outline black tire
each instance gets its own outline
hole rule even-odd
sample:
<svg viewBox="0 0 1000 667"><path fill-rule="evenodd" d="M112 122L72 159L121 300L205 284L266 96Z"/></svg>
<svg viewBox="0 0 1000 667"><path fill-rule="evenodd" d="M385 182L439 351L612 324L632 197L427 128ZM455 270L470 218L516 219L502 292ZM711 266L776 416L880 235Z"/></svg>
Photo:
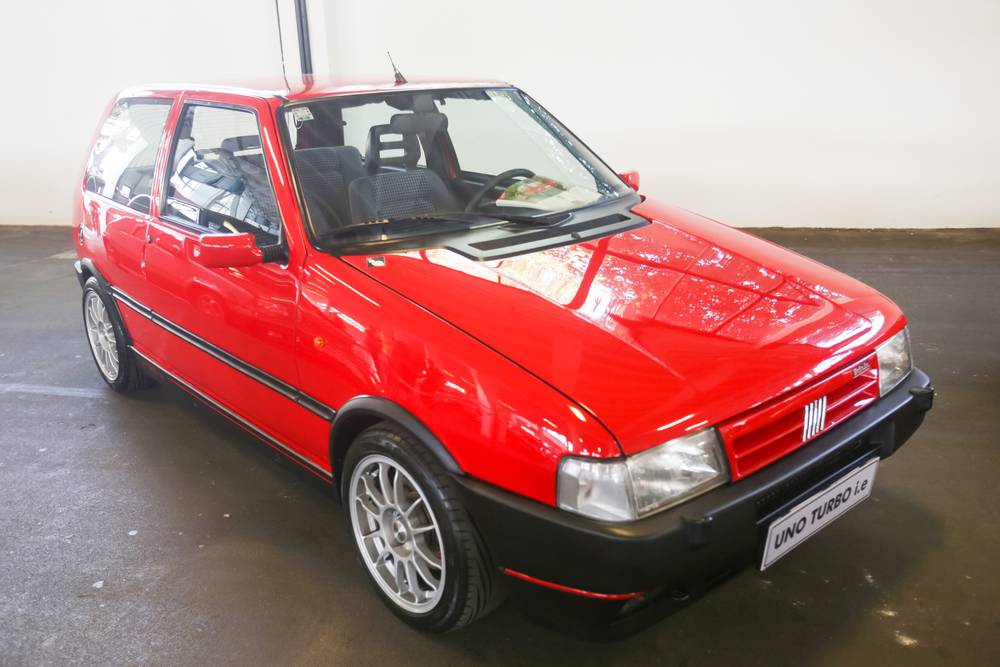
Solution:
<svg viewBox="0 0 1000 667"><path fill-rule="evenodd" d="M85 334L88 338L88 345L99 374L109 387L120 393L128 393L147 388L156 383L141 367L132 354L127 343L128 337L111 297L105 294L96 278L90 277L84 284L82 304L84 318ZM118 371L113 376L104 370L98 360L94 345L90 343L87 327L87 306L92 294L101 300L114 333L114 346L117 351Z"/></svg>
<svg viewBox="0 0 1000 667"><path fill-rule="evenodd" d="M411 625L425 632L440 633L456 630L484 616L499 606L504 597L499 576L479 535L460 499L455 483L430 451L405 430L389 422L381 422L362 432L352 444L346 455L341 484L341 491L348 528L354 540L361 566L381 599L395 614ZM443 590L434 607L424 613L415 613L405 608L383 590L368 567L361 540L355 532L352 516L350 486L359 462L371 460L372 454L388 458L406 472L430 505L439 528L444 562Z"/></svg>

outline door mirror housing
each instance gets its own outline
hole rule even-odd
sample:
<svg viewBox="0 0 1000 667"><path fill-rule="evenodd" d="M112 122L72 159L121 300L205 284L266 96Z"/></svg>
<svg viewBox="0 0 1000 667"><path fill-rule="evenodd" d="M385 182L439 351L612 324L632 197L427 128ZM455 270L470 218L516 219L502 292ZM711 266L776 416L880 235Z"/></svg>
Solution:
<svg viewBox="0 0 1000 667"><path fill-rule="evenodd" d="M618 175L629 187L636 191L639 191L640 179L640 175L638 171L632 170L620 172Z"/></svg>
<svg viewBox="0 0 1000 667"><path fill-rule="evenodd" d="M203 266L210 268L239 267L255 265L263 262L263 253L257 245L255 237L249 233L238 234L220 234L204 235L197 239L188 239L188 255L191 260Z"/></svg>

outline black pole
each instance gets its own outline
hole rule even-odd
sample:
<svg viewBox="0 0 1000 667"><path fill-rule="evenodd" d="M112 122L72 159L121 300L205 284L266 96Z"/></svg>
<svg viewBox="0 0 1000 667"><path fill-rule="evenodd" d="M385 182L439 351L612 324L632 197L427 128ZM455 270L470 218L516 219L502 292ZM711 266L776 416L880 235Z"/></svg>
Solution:
<svg viewBox="0 0 1000 667"><path fill-rule="evenodd" d="M312 75L313 71L306 4L306 0L296 0L295 5L300 61L302 74L307 75Z"/></svg>

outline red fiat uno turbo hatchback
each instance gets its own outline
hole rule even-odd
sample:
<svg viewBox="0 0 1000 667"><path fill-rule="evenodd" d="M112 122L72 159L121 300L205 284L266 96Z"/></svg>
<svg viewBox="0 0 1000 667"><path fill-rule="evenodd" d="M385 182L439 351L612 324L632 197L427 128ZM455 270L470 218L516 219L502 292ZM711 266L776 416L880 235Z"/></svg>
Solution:
<svg viewBox="0 0 1000 667"><path fill-rule="evenodd" d="M335 487L361 561L378 594L398 616L426 631L460 628L491 610L510 588L539 604L578 599L571 613L621 627L647 610L675 608L750 562L764 569L872 493L877 466L912 435L933 401L928 376L912 366L906 318L890 299L843 274L743 232L638 195L636 172L617 174L535 101L508 83L429 82L269 89L221 87L145 87L126 91L112 103L96 137L76 197L74 228L85 329L100 374L115 391L140 390L155 376L166 377Z"/></svg>

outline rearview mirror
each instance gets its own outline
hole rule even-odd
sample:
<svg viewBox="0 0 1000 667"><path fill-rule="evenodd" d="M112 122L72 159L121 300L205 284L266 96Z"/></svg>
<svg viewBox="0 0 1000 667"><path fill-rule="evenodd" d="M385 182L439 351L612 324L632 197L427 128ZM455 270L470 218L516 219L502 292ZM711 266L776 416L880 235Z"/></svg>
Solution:
<svg viewBox="0 0 1000 667"><path fill-rule="evenodd" d="M639 172L634 170L620 172L618 176L630 187L635 191L639 191L640 177Z"/></svg>
<svg viewBox="0 0 1000 667"><path fill-rule="evenodd" d="M188 239L188 253L191 260L203 266L211 268L238 267L249 266L259 264L263 261L261 249L257 246L255 237L249 233L232 234L204 235L197 239Z"/></svg>

